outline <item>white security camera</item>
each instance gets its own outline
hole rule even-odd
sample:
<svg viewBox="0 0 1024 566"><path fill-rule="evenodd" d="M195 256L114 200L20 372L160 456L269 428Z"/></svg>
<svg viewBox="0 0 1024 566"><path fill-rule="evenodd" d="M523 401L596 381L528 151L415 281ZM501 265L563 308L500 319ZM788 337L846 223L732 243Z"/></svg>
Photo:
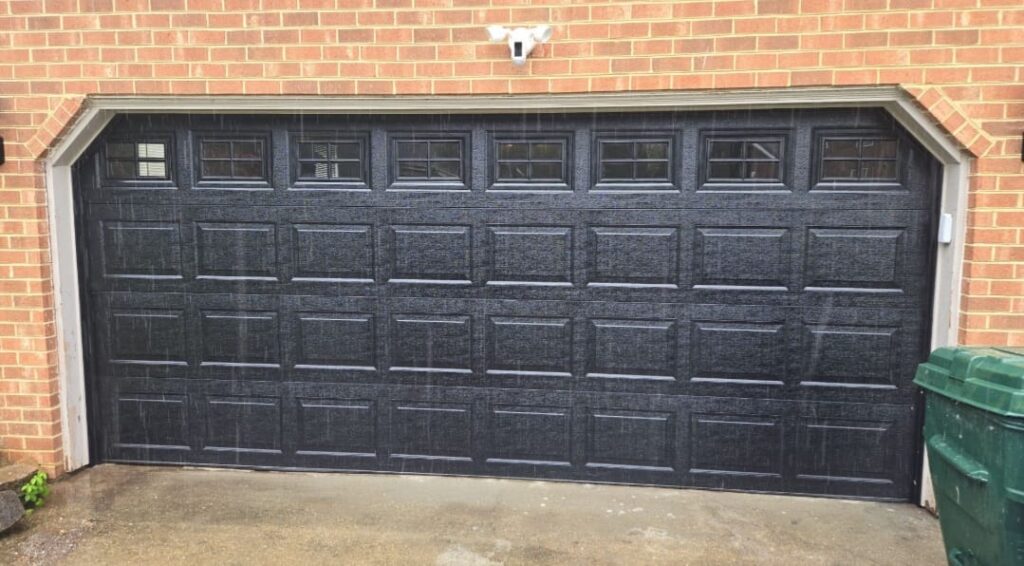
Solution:
<svg viewBox="0 0 1024 566"><path fill-rule="evenodd" d="M513 63L520 66L524 64L527 58L537 44L548 42L553 32L552 28L548 25L540 25L530 28L520 27L512 29L497 25L487 26L490 41L499 42L507 39Z"/></svg>

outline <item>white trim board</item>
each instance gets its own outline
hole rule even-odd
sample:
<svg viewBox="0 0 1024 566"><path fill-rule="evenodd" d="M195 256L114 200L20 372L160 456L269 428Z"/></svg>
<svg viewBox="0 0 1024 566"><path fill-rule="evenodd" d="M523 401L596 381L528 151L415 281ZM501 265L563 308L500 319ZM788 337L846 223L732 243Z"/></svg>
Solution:
<svg viewBox="0 0 1024 566"><path fill-rule="evenodd" d="M957 339L970 158L901 88L889 86L873 87L837 87L636 93L632 92L552 95L349 97L323 96L93 96L86 99L81 115L65 136L51 149L46 160L46 180L54 262L53 272L58 340L62 428L66 470L73 470L89 464L83 357L72 191L71 166L116 113L158 113L349 114L566 112L683 110L687 111L796 108L881 108L887 111L944 165L940 212L953 215L953 244L939 245L936 254L936 274L931 341L932 348L956 344ZM921 496L924 506L933 503L928 477Z"/></svg>

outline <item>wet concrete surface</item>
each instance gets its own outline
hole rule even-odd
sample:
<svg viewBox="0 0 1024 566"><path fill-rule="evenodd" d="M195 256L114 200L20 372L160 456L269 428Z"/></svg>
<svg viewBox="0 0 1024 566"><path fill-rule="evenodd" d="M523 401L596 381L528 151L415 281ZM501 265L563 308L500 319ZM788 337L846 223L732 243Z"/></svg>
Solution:
<svg viewBox="0 0 1024 566"><path fill-rule="evenodd" d="M471 478L242 471L101 465L56 483L49 504L0 537L0 564L426 564L449 565L532 564L944 564L938 521L913 505L676 489Z"/></svg>

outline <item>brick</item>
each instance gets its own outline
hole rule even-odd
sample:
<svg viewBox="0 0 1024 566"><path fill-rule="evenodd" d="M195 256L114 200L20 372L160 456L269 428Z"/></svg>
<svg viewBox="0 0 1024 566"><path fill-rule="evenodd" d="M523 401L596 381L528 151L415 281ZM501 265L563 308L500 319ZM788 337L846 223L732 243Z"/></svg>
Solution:
<svg viewBox="0 0 1024 566"><path fill-rule="evenodd" d="M988 318L989 328L993 329L1014 330L1024 330L1024 315L990 315Z"/></svg>
<svg viewBox="0 0 1024 566"><path fill-rule="evenodd" d="M611 61L612 73L618 73L651 72L651 58L630 58L628 59L614 59Z"/></svg>
<svg viewBox="0 0 1024 566"><path fill-rule="evenodd" d="M771 36L759 36L757 39L757 48L760 50L791 50L798 49L800 45L800 38L796 35L784 35L778 36L775 35Z"/></svg>
<svg viewBox="0 0 1024 566"><path fill-rule="evenodd" d="M605 5L603 6L594 6L590 8L590 19L600 21L606 20L621 21L630 19L630 5Z"/></svg>
<svg viewBox="0 0 1024 566"><path fill-rule="evenodd" d="M805 50L828 50L841 49L843 45L843 39L841 35L837 34L808 34L800 36L800 49ZM861 52L853 51L851 53L859 53Z"/></svg>
<svg viewBox="0 0 1024 566"><path fill-rule="evenodd" d="M753 36L747 36L743 37L722 37L715 39L715 50L720 52L723 51L754 51L758 45L758 38Z"/></svg>
<svg viewBox="0 0 1024 566"><path fill-rule="evenodd" d="M693 35L719 35L731 33L733 29L733 21L730 19L716 19L712 20L705 20L692 22L691 27Z"/></svg>
<svg viewBox="0 0 1024 566"><path fill-rule="evenodd" d="M712 16L714 9L714 3L710 1L689 1L685 2L677 2L673 7L673 17L678 18L694 18Z"/></svg>
<svg viewBox="0 0 1024 566"><path fill-rule="evenodd" d="M832 71L798 71L791 74L790 78L792 86L814 86L827 85L832 82Z"/></svg>
<svg viewBox="0 0 1024 566"><path fill-rule="evenodd" d="M668 75L662 75L632 75L630 78L630 85L629 89L635 91L664 90L671 88L671 77Z"/></svg>
<svg viewBox="0 0 1024 566"><path fill-rule="evenodd" d="M911 46L915 45L928 46L934 42L934 32L930 30L917 30L913 31L898 31L890 32L889 37L889 43L893 46Z"/></svg>
<svg viewBox="0 0 1024 566"><path fill-rule="evenodd" d="M860 48L883 47L888 46L888 33L882 32L864 32L860 33L848 33L843 36L845 48Z"/></svg>
<svg viewBox="0 0 1024 566"><path fill-rule="evenodd" d="M714 75L714 84L715 88L731 89L734 88L750 88L756 86L755 74L751 73L721 73Z"/></svg>
<svg viewBox="0 0 1024 566"><path fill-rule="evenodd" d="M631 17L634 19L662 19L672 17L673 13L673 6L669 3L664 3L660 4L636 4L632 6Z"/></svg>
<svg viewBox="0 0 1024 566"><path fill-rule="evenodd" d="M934 43L937 45L975 45L979 43L980 34L978 30L941 30L934 33Z"/></svg>
<svg viewBox="0 0 1024 566"><path fill-rule="evenodd" d="M799 13L800 4L800 0L759 0L757 3L757 12L760 15L775 14L794 14Z"/></svg>

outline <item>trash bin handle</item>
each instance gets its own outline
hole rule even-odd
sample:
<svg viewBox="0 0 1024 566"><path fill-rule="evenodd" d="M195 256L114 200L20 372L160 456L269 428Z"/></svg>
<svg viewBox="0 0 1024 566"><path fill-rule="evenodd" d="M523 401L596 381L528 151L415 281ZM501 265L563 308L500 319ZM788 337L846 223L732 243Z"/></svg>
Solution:
<svg viewBox="0 0 1024 566"><path fill-rule="evenodd" d="M1024 505L1024 490L1017 490L1006 486L1007 498L1011 500L1018 504Z"/></svg>
<svg viewBox="0 0 1024 566"><path fill-rule="evenodd" d="M951 548L948 553L949 563L954 566L968 566L969 562L968 561L974 555L969 551L964 551L958 548Z"/></svg>
<svg viewBox="0 0 1024 566"><path fill-rule="evenodd" d="M927 443L930 453L940 457L963 475L970 479L986 485L990 477L989 471L980 463L972 458L961 452L954 446L942 438L937 435L928 439Z"/></svg>

